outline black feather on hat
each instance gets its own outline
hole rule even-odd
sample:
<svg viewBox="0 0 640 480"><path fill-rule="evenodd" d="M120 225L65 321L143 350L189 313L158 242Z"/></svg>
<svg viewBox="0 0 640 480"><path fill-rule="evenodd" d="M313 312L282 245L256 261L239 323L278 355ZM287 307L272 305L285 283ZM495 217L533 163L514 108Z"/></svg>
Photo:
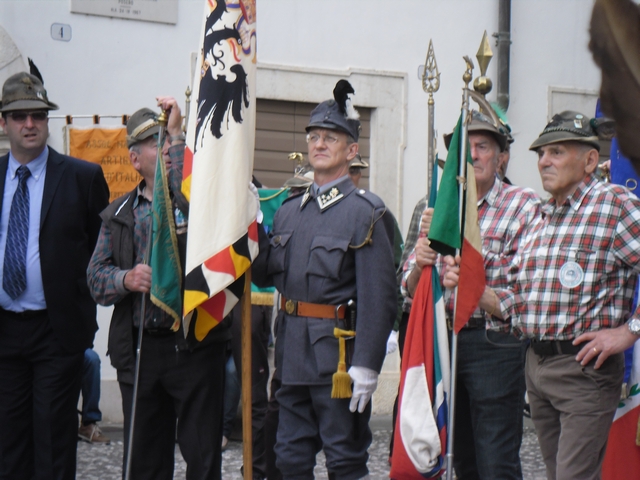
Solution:
<svg viewBox="0 0 640 480"><path fill-rule="evenodd" d="M352 86L347 80L341 79L337 83L333 91L334 98L341 113L349 119L355 120L359 120L359 114L352 104L349 95L356 93Z"/></svg>
<svg viewBox="0 0 640 480"><path fill-rule="evenodd" d="M309 124L306 128L307 132L314 128L323 128L327 129L338 130L348 134L356 141L358 141L361 125L359 118L359 114L350 102L349 94L355 93L351 84L346 80L343 79L338 81L333 91L334 99L325 101L321 103L311 112Z"/></svg>
<svg viewBox="0 0 640 480"><path fill-rule="evenodd" d="M39 79L42 83L44 86L44 81L42 76L39 70L31 58L28 58L28 62L30 70L30 72L29 73L33 75Z"/></svg>

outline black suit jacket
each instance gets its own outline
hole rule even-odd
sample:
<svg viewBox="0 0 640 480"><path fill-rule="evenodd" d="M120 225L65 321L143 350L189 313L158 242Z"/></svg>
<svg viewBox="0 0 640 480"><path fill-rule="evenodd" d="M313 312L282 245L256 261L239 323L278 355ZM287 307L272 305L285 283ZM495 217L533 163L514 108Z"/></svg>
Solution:
<svg viewBox="0 0 640 480"><path fill-rule="evenodd" d="M54 334L68 352L80 352L91 346L97 329L96 306L90 295L86 279L86 270L97 240L101 223L99 213L108 205L109 191L101 166L60 154L49 147L45 181L41 210L39 248L44 294L51 326ZM0 157L0 209L1 213L9 154Z"/></svg>

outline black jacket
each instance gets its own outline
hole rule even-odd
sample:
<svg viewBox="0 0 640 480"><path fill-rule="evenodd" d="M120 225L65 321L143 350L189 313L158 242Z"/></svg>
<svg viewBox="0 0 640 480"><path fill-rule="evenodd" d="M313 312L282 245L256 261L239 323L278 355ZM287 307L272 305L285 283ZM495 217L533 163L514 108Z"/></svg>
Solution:
<svg viewBox="0 0 640 480"><path fill-rule="evenodd" d="M132 384L134 379L135 361L135 344L137 339L134 332L133 319L133 293L114 305L114 310L109 328L108 351L112 365L117 371L118 381ZM136 255L134 248L134 221L133 206L138 190L138 187L129 193L113 201L100 215L106 227L111 232L112 246L112 261L115 266L123 270L128 270L134 267ZM215 342L228 341L231 337L229 328L230 320L226 319L217 326L200 342L185 339L182 324L176 335L176 344L179 350L195 349ZM186 245L186 234L178 235L178 242L180 250L180 257L183 264Z"/></svg>
<svg viewBox="0 0 640 480"><path fill-rule="evenodd" d="M87 283L86 270L97 240L100 228L99 212L108 204L109 194L108 187L100 166L61 154L49 147L40 221L39 250L44 294L51 326L55 336L68 352L83 352L92 345L97 328L95 303L91 297ZM0 157L0 209L1 213L9 154Z"/></svg>

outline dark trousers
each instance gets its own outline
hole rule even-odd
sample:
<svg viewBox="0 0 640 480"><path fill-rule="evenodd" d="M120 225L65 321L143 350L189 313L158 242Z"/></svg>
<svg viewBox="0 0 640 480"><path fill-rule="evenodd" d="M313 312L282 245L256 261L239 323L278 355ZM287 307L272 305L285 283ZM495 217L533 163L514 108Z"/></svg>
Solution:
<svg viewBox="0 0 640 480"><path fill-rule="evenodd" d="M191 480L221 480L221 451L224 373L226 342L216 343L198 348L193 351L176 351L175 335L155 337L145 333L143 338L135 423L132 468L132 479L169 480L173 478L176 429L176 419L178 443L187 465L186 479ZM133 385L120 383L123 402L125 443L125 466L130 422Z"/></svg>
<svg viewBox="0 0 640 480"><path fill-rule="evenodd" d="M252 305L251 310L252 358L252 388L251 392L252 398L252 433L253 477L259 479L265 478L267 471L265 436L265 419L268 405L267 386L269 377L268 348L272 307ZM241 301L234 309L232 328L232 350L237 372L240 378L242 370L241 335Z"/></svg>
<svg viewBox="0 0 640 480"><path fill-rule="evenodd" d="M458 358L455 407L454 466L458 480L479 479L522 479L519 452L522 438L524 395L524 356L526 345L510 334L494 332L482 329L462 329L458 337Z"/></svg>
<svg viewBox="0 0 640 480"><path fill-rule="evenodd" d="M83 356L83 352L68 354L53 336L47 314L29 319L17 319L0 316L0 480L27 480L32 479L53 480L75 479L78 418L77 412Z"/></svg>
<svg viewBox="0 0 640 480"><path fill-rule="evenodd" d="M539 356L529 348L526 361L526 380L532 416L549 480L566 479L596 480L600 478L609 432L620 397L624 368L623 353L610 356L597 371L593 367L594 361L584 367L577 362L574 355ZM630 470L628 478L637 478L638 472L634 475Z"/></svg>
<svg viewBox="0 0 640 480"><path fill-rule="evenodd" d="M276 447L277 465L285 480L312 480L314 476L313 471L316 461L316 455L322 447L326 458L326 467L330 478L337 480L353 480L362 478L368 474L367 464L368 456L367 450L372 440L372 435L368 425L371 412L371 401L363 413L350 413L349 408L350 399L331 399L332 385L283 385L278 389L277 398L280 408Z"/></svg>
<svg viewBox="0 0 640 480"><path fill-rule="evenodd" d="M276 460L275 447L277 436L277 432L279 420L279 405L276 396L281 385L281 381L278 377L277 369L272 378L271 385L271 391L267 411L265 418L265 428L266 464L266 476L267 480L282 480L282 474L278 469L276 465Z"/></svg>

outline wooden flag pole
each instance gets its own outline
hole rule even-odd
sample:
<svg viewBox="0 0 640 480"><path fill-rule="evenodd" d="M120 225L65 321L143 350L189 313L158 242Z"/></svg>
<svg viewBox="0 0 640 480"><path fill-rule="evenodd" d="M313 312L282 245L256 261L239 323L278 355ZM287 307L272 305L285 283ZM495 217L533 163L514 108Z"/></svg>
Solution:
<svg viewBox="0 0 640 480"><path fill-rule="evenodd" d="M243 476L245 480L253 480L252 465L252 352L251 345L252 341L251 332L252 328L251 309L251 269L249 268L245 273L245 285L244 294L242 298L241 318L242 372L242 381L241 385L242 399L243 451Z"/></svg>

